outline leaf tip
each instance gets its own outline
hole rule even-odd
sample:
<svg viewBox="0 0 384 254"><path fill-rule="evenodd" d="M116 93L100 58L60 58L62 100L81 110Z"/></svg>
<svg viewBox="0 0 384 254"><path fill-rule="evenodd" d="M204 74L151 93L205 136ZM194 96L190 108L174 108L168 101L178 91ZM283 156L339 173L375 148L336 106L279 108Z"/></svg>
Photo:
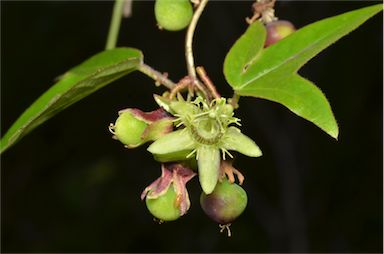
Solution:
<svg viewBox="0 0 384 254"><path fill-rule="evenodd" d="M329 134L329 135L337 141L338 141L339 131L338 127L337 126L334 130L326 132Z"/></svg>

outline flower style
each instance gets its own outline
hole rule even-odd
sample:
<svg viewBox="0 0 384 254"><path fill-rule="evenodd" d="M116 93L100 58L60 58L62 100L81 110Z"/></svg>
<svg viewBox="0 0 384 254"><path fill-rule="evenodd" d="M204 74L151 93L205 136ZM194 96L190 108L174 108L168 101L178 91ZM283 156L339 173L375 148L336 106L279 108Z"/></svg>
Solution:
<svg viewBox="0 0 384 254"><path fill-rule="evenodd" d="M245 135L237 128L229 125L234 124L239 125L240 119L234 117L233 108L230 104L227 104L225 98L214 99L209 105L203 98L198 97L192 102L188 102L178 95L178 100L168 101L155 97L156 101L166 110L178 118L175 121L177 127L181 128L162 137L150 145L148 149L155 157L161 161L168 161L185 160L195 156L198 166L198 172L200 184L204 192L208 194L213 191L219 178L220 170L221 153L224 161L226 155L233 158L229 150L236 151L251 157L257 157L262 155L261 151L254 141Z"/></svg>

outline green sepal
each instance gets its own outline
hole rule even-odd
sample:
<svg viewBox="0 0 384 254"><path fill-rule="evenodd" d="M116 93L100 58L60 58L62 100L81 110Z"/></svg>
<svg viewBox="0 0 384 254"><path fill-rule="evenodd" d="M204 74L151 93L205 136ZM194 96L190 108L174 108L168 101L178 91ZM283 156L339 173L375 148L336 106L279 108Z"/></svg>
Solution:
<svg viewBox="0 0 384 254"><path fill-rule="evenodd" d="M155 154L159 155L172 153L184 150L193 150L195 146L195 142L194 141L186 129L181 129L183 130L178 130L170 133L164 136L157 140L148 147L147 150L153 154Z"/></svg>
<svg viewBox="0 0 384 254"><path fill-rule="evenodd" d="M189 102L187 102L183 100L179 100L177 101L172 101L170 104L170 109L174 112L179 115L186 116L191 116L195 114L199 113L199 108L195 105Z"/></svg>
<svg viewBox="0 0 384 254"><path fill-rule="evenodd" d="M236 151L248 156L253 157L258 157L262 155L262 152L253 140L247 136L241 133L241 132L238 128L231 126L233 127L229 127L227 131L224 135L221 141L221 145L220 147L230 150Z"/></svg>
<svg viewBox="0 0 384 254"><path fill-rule="evenodd" d="M213 191L217 183L219 177L220 163L220 151L217 147L213 146L201 145L197 150L198 172L200 184L205 194L209 194Z"/></svg>
<svg viewBox="0 0 384 254"><path fill-rule="evenodd" d="M156 103L166 111L172 114L175 113L171 110L170 105L172 101L168 98L164 96L159 96L161 95L154 94L154 99Z"/></svg>
<svg viewBox="0 0 384 254"><path fill-rule="evenodd" d="M194 155L193 158L187 158L188 155L191 154L192 150L181 150L175 152L164 154L153 154L155 160L156 160L163 163L168 162L172 162L189 160L195 160Z"/></svg>

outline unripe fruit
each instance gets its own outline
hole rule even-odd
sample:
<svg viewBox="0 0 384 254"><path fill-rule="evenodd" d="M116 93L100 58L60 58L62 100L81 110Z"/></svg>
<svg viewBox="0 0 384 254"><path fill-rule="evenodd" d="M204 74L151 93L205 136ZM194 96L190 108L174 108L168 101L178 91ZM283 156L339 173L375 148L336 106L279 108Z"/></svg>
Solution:
<svg viewBox="0 0 384 254"><path fill-rule="evenodd" d="M173 184L171 184L165 194L160 196L155 199L148 198L148 195L146 198L146 204L148 209L152 215L160 220L165 221L172 221L177 219L181 216L180 211L178 207L177 200L177 196L173 186Z"/></svg>
<svg viewBox="0 0 384 254"><path fill-rule="evenodd" d="M193 9L191 4L189 0L156 0L155 7L155 16L159 26L167 30L172 31L176 31L181 30L188 26L191 20L193 13Z"/></svg>
<svg viewBox="0 0 384 254"><path fill-rule="evenodd" d="M210 218L218 223L222 224L226 224L230 223L236 219L244 210L247 204L247 195L243 188L236 184L232 183L225 179L221 182L218 182L214 190L211 194L207 195L203 192L200 197L200 203L203 210Z"/></svg>
<svg viewBox="0 0 384 254"><path fill-rule="evenodd" d="M118 140L122 142L124 144L130 146L134 146L139 144L143 141L141 137L145 129L148 125L148 124L141 120L136 118L131 112L127 111L122 113L121 113L115 123L114 128L114 134Z"/></svg>
<svg viewBox="0 0 384 254"><path fill-rule="evenodd" d="M267 36L265 43L265 47L267 47L277 42L291 34L296 30L294 26L291 22L283 20L277 20L266 24Z"/></svg>

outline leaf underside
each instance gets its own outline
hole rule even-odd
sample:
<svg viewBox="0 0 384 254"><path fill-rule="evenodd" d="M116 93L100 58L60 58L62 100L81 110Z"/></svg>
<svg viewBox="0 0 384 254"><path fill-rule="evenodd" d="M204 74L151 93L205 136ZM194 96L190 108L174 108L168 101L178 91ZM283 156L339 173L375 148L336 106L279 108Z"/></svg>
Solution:
<svg viewBox="0 0 384 254"><path fill-rule="evenodd" d="M117 48L110 50L104 51L92 57L70 70L60 77L60 80L43 94L28 108L22 114L10 128L2 138L0 142L0 152L3 152L18 141L28 133L41 124L50 118L74 103L89 95L97 90L119 78L135 70L142 62L143 56L139 50L131 48Z"/></svg>
<svg viewBox="0 0 384 254"><path fill-rule="evenodd" d="M298 75L297 71L308 61L327 47L359 26L367 20L382 10L382 3L352 11L307 25L275 44L264 49L259 46L265 39L265 27L259 22L253 23L228 52L224 64L224 74L227 81L238 95L249 96L266 99L282 104L298 115L312 122L334 138L338 138L338 125L332 112L331 107L324 94L314 84ZM257 50L250 50L255 45Z"/></svg>

